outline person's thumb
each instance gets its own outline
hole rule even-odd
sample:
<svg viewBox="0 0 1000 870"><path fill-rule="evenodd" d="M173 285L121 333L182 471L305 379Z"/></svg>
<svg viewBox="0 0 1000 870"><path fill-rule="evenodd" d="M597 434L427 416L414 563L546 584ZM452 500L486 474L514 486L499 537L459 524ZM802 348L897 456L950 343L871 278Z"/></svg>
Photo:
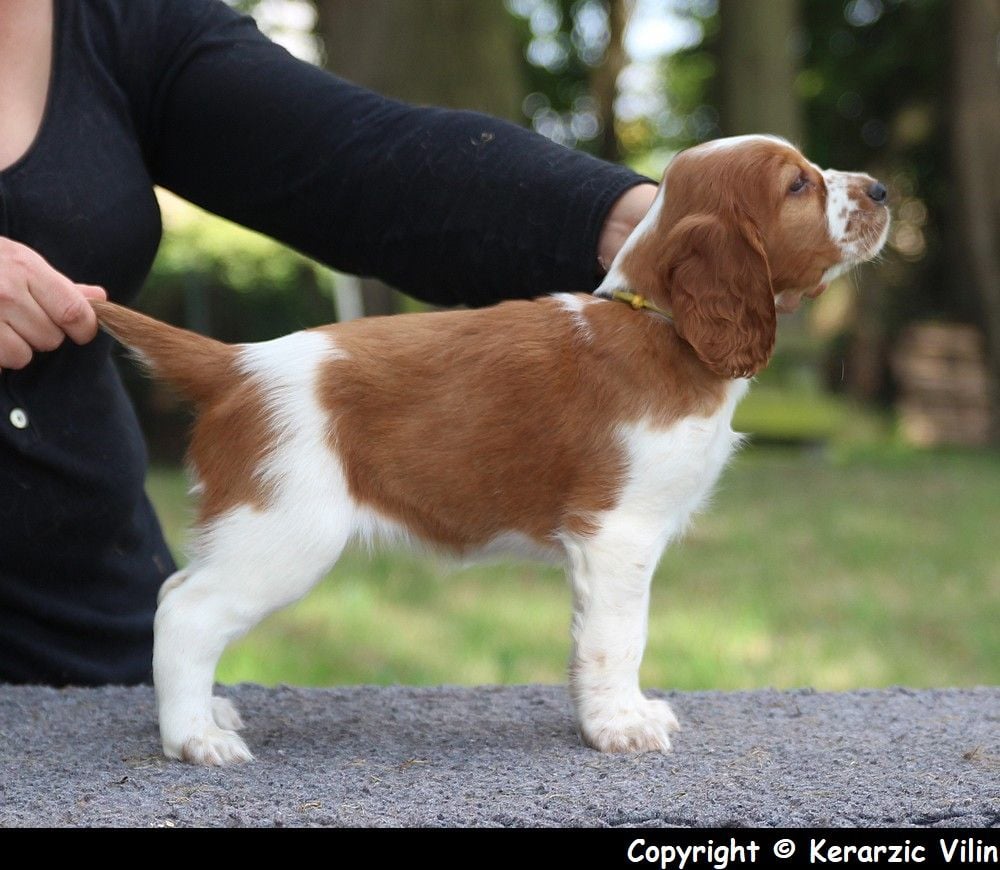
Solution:
<svg viewBox="0 0 1000 870"><path fill-rule="evenodd" d="M77 284L76 286L85 298L89 299L102 300L102 301L107 299L107 293L102 287L94 285Z"/></svg>

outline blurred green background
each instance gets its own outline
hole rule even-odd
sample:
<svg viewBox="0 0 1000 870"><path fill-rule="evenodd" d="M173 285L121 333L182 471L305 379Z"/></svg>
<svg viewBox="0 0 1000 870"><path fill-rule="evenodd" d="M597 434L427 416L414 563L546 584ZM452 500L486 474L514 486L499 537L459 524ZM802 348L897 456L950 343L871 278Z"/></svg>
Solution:
<svg viewBox="0 0 1000 870"><path fill-rule="evenodd" d="M454 0L246 0L236 3L294 52L374 89L412 101L481 109L525 124L562 143L658 176L674 152L698 141L741 132L775 132L791 138L819 165L867 171L889 184L895 226L882 262L862 267L781 325L775 357L739 410L735 426L753 437L725 474L713 503L683 542L666 553L654 586L645 684L674 687L964 685L1000 683L1000 463L997 389L1000 352L1000 144L1000 0L487 0L471 3ZM351 552L305 601L266 622L225 655L219 679L323 685L350 682L464 683L561 681L568 652L569 592L559 570L525 563L464 567L396 552ZM160 192L166 236L139 306L164 319L237 342L264 339L354 313L377 314L422 306L375 282L338 276L273 242L226 223ZM179 466L189 417L168 393L125 366L156 464L148 486L182 562L184 526L191 512Z"/></svg>

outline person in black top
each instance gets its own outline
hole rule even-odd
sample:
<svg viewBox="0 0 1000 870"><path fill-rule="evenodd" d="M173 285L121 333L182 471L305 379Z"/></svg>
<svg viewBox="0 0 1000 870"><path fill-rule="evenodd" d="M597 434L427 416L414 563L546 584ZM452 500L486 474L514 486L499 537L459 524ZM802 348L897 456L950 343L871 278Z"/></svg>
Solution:
<svg viewBox="0 0 1000 870"><path fill-rule="evenodd" d="M439 304L487 305L501 299L594 288L598 257L607 262L649 205L655 188L630 171L564 148L513 125L477 113L413 107L373 94L291 57L219 0L7 0L0 7L0 680L57 685L148 682L156 591L175 568L143 488L147 457L136 418L111 360L109 337L98 335L86 297L133 300L155 257L162 229L153 187L158 184L213 212L259 230L342 271L377 276L414 296Z"/></svg>

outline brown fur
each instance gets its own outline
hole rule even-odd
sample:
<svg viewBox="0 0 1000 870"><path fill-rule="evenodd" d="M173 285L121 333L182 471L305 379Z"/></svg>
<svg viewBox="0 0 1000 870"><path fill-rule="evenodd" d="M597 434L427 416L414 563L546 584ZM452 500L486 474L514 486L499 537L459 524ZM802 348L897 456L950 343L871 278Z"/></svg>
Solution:
<svg viewBox="0 0 1000 870"><path fill-rule="evenodd" d="M774 142L760 142L746 148L692 149L677 156L665 172L666 200L649 242L623 255L621 270L633 288L675 313L678 330L708 368L724 378L752 376L766 365L774 346L776 325L774 295L788 289L810 289L816 286L825 270L839 261L839 250L827 233L823 177L794 148ZM805 172L811 181L800 195L786 195L798 172Z"/></svg>
<svg viewBox="0 0 1000 870"><path fill-rule="evenodd" d="M95 300L90 302L102 327L122 343L134 351L141 362L152 370L158 378L170 384L185 398L201 407L229 389L234 373L235 347L164 323L113 303Z"/></svg>
<svg viewBox="0 0 1000 870"><path fill-rule="evenodd" d="M273 439L262 389L237 368L238 348L167 324L110 302L92 301L92 306L102 326L122 343L136 351L139 359L158 378L172 385L185 398L193 402L199 411L187 456L203 488L199 506L199 523L204 524L233 507L246 503L261 509L267 505L268 492L255 473L273 447Z"/></svg>
<svg viewBox="0 0 1000 870"><path fill-rule="evenodd" d="M235 372L227 385L201 413L193 430L187 458L202 488L199 503L198 524L203 527L222 514L240 505L248 505L259 510L265 509L270 501L270 486L258 476L262 464L275 448L274 431L261 385Z"/></svg>
<svg viewBox="0 0 1000 870"><path fill-rule="evenodd" d="M325 329L347 358L326 363L320 386L321 399L332 415L331 441L343 459L352 498L414 529L424 538L453 550L480 547L504 532L518 532L545 546L560 528L582 533L591 529L593 514L613 507L623 480L623 457L613 427L645 418L664 426L687 414L710 414L722 399L723 381L705 370L665 320L615 302L593 301L585 307L592 335L589 339L555 300L508 302L489 309L364 319Z"/></svg>

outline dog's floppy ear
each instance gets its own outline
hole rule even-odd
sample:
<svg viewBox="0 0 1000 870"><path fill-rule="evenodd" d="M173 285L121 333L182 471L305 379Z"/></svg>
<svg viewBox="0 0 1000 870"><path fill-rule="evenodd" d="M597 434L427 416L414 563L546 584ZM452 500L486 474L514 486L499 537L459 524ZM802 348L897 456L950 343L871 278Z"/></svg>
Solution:
<svg viewBox="0 0 1000 870"><path fill-rule="evenodd" d="M666 246L666 258L661 266L678 332L692 347L700 359L715 373L726 378L751 377L767 364L775 343L776 315L769 263L759 233L749 221L725 220L715 215L699 214L681 219L670 231Z"/></svg>

